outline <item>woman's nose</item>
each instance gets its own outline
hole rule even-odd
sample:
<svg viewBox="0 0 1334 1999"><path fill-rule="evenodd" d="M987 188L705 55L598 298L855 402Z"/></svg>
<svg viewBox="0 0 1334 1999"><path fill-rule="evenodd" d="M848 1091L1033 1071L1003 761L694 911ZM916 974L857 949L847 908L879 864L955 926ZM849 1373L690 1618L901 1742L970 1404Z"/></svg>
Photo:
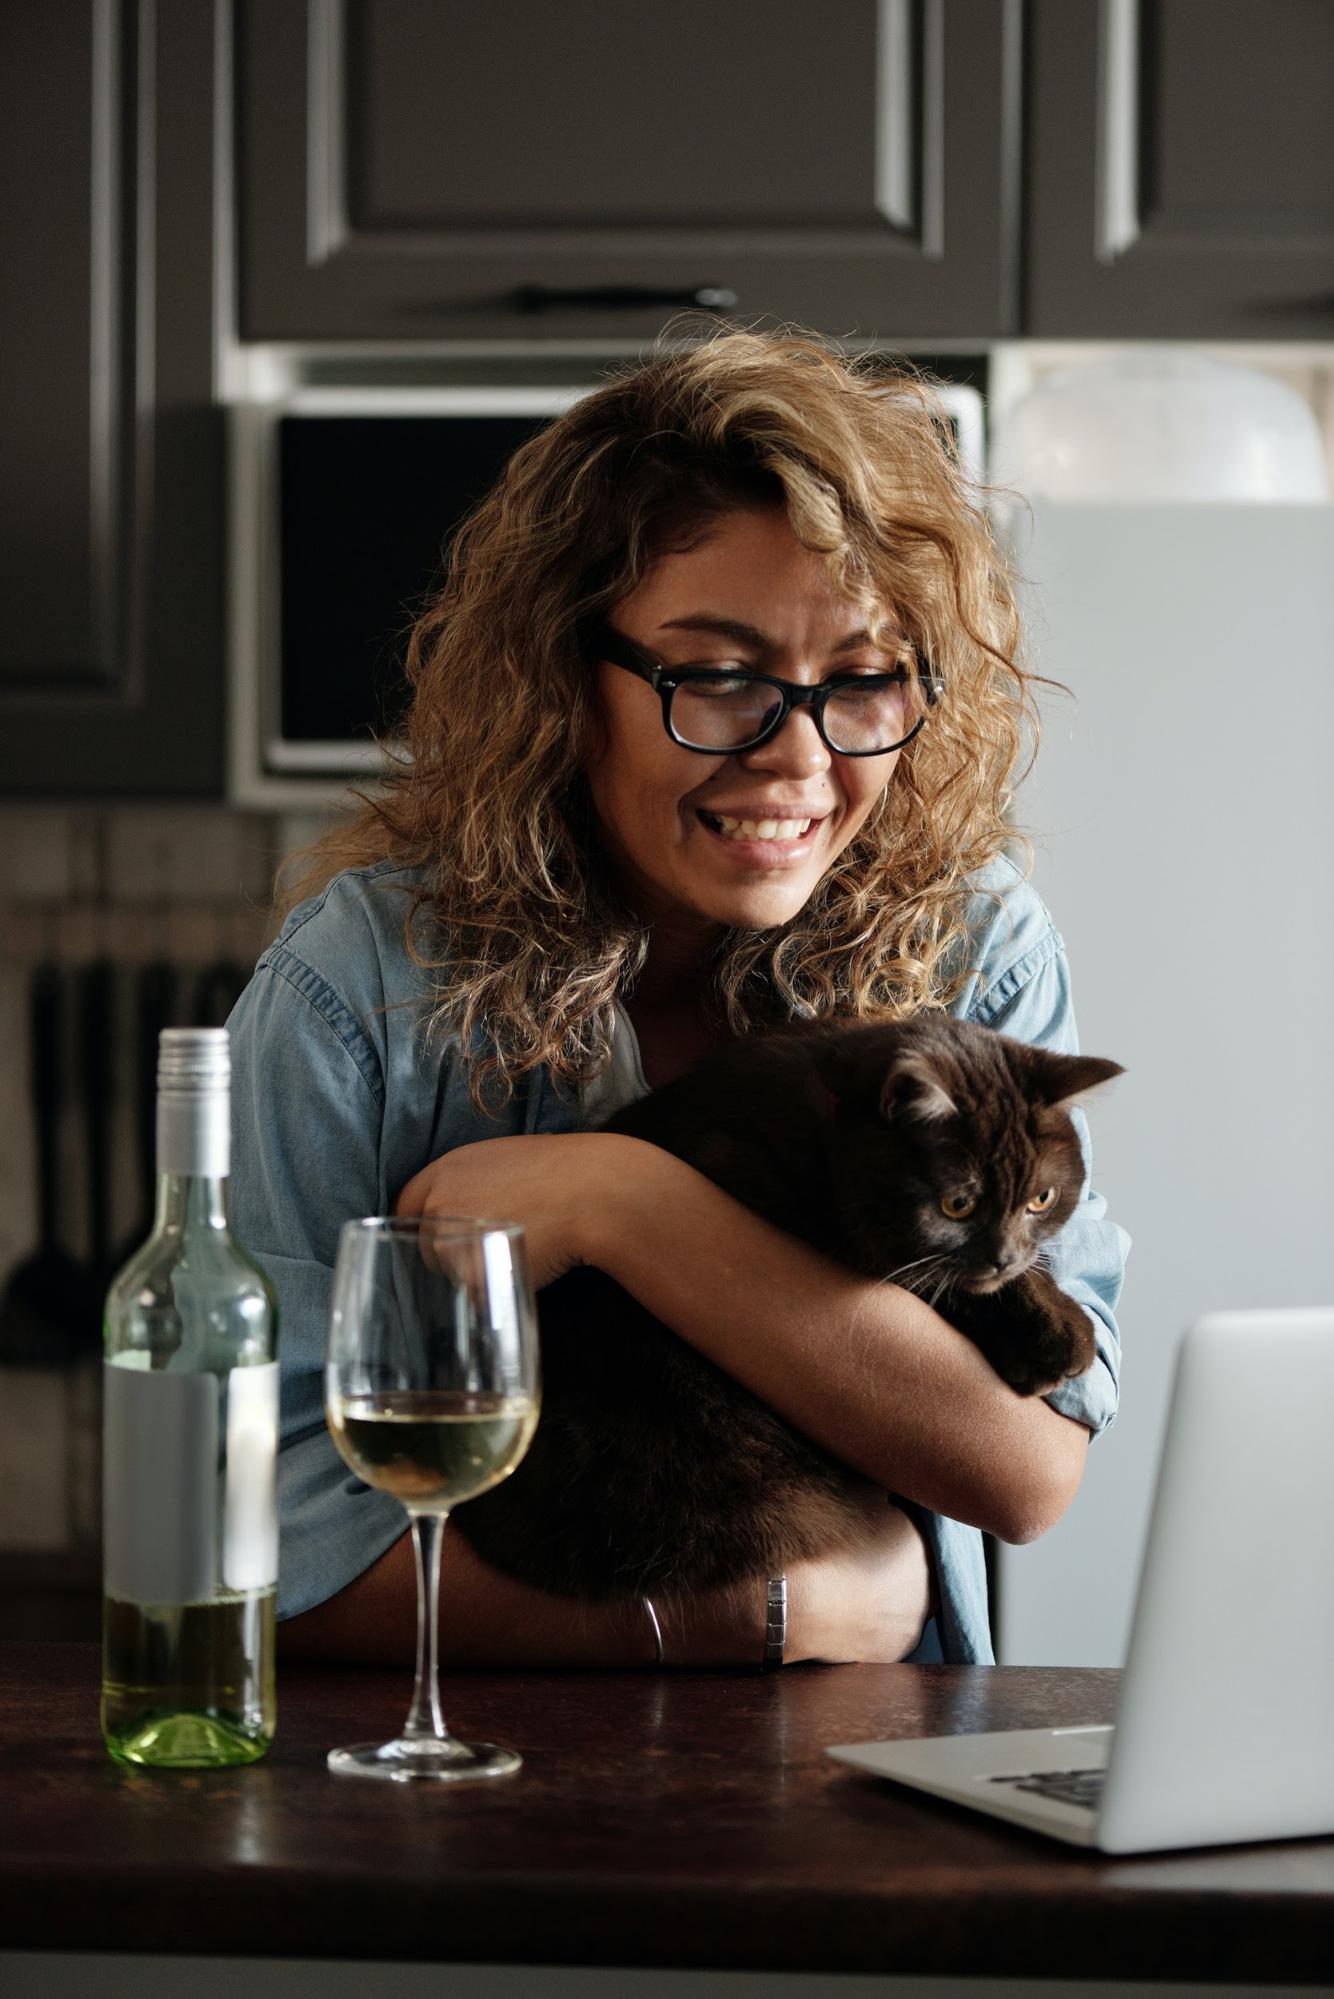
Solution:
<svg viewBox="0 0 1334 1999"><path fill-rule="evenodd" d="M832 755L821 738L812 712L805 707L791 710L778 731L764 743L743 754L742 760L753 767L808 773L828 768Z"/></svg>

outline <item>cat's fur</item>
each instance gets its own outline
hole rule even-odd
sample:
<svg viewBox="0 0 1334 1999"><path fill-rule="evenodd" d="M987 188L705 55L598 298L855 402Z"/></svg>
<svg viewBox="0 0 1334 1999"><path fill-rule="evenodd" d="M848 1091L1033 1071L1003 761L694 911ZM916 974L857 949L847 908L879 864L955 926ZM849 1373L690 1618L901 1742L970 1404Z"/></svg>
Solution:
<svg viewBox="0 0 1334 1999"><path fill-rule="evenodd" d="M1034 1395L1089 1367L1095 1351L1089 1319L1041 1267L1040 1252L1077 1205L1083 1166L1068 1099L1121 1071L1110 1061L1043 1051L934 1012L900 1024L832 1023L741 1041L613 1116L605 1128L648 1139L693 1165L768 1220L866 1277L900 1282L933 1302L1020 1394ZM862 1535L869 1482L799 1433L596 1269L579 1269L540 1294L544 1413L527 1456L507 1482L458 1511L456 1526L490 1563L543 1589L586 1598L630 1596L665 1588L706 1588L830 1551ZM939 1204L968 1188L978 1201L967 1221L950 1221ZM1057 1196L1047 1213L1031 1217L1025 1204L1051 1187Z"/></svg>

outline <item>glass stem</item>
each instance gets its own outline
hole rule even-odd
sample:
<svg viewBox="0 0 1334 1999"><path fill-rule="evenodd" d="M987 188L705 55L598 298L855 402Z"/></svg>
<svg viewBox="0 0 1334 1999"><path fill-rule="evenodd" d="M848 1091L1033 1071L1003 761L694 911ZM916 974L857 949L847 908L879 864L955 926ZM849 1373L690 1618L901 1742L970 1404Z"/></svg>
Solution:
<svg viewBox="0 0 1334 1999"><path fill-rule="evenodd" d="M438 1677L438 1612L440 1560L443 1530L448 1515L444 1512L413 1513L411 1523L416 1563L418 1630L414 1693L403 1737L408 1741L451 1741L441 1710Z"/></svg>

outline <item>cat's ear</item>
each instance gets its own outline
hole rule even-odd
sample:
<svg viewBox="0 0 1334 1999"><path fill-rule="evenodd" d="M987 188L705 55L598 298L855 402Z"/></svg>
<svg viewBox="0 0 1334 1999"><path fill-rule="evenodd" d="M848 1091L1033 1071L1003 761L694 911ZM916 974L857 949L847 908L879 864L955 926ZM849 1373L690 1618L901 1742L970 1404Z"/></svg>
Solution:
<svg viewBox="0 0 1334 1999"><path fill-rule="evenodd" d="M1111 1060L1087 1055L1068 1055L1042 1049L1029 1049L1035 1081L1045 1101L1053 1107L1063 1106L1084 1093L1123 1074L1123 1066Z"/></svg>
<svg viewBox="0 0 1334 1999"><path fill-rule="evenodd" d="M905 1115L927 1123L956 1115L957 1106L941 1073L925 1051L913 1048L899 1056L888 1070L882 1087L880 1105L882 1115L887 1119Z"/></svg>

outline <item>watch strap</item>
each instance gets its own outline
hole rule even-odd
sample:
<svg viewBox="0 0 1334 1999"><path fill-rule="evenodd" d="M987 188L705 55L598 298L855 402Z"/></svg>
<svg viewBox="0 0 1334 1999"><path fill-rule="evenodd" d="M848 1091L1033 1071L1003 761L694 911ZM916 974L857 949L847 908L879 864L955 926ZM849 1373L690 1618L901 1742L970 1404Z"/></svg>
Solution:
<svg viewBox="0 0 1334 1999"><path fill-rule="evenodd" d="M762 1670L783 1665L787 1630L787 1579L785 1574L767 1582L765 1643Z"/></svg>

